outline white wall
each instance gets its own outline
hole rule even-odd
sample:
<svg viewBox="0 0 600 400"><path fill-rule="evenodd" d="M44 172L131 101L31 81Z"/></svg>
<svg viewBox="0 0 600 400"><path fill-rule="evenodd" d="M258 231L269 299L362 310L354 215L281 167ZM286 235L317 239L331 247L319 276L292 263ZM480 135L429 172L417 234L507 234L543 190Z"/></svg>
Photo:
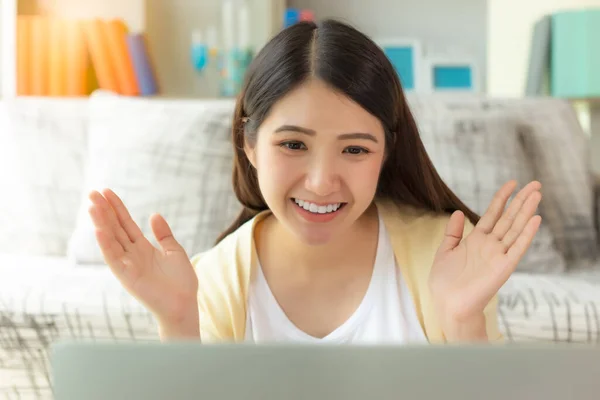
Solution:
<svg viewBox="0 0 600 400"><path fill-rule="evenodd" d="M525 88L532 31L535 23L543 16L557 11L575 7L600 6L600 0L488 0L487 18L488 22L488 31L487 36L489 41L487 55L488 70L487 75L487 92L493 95L515 97L523 95Z"/></svg>
<svg viewBox="0 0 600 400"><path fill-rule="evenodd" d="M486 0L321 0L288 0L288 4L293 7L308 8L314 10L317 18L335 17L349 22L373 38L380 37L417 37L437 51L454 49L471 54L476 58L482 77L481 81L484 89L486 80L486 43L487 37L486 18L488 14Z"/></svg>

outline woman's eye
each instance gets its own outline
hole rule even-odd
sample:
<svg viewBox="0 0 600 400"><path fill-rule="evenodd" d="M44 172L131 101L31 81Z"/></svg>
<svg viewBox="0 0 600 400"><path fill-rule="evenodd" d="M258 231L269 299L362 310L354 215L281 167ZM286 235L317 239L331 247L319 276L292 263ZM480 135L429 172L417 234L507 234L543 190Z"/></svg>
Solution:
<svg viewBox="0 0 600 400"><path fill-rule="evenodd" d="M285 142L280 145L288 149L293 150L301 150L305 148L304 144L300 142Z"/></svg>
<svg viewBox="0 0 600 400"><path fill-rule="evenodd" d="M344 150L344 152L355 155L364 154L362 153L366 154L370 152L366 149L361 147L349 147Z"/></svg>

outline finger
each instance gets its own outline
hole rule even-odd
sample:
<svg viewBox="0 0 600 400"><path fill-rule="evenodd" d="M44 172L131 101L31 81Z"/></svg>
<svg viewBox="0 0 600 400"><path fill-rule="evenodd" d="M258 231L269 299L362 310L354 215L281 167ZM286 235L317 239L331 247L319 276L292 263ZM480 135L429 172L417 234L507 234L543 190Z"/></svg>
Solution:
<svg viewBox="0 0 600 400"><path fill-rule="evenodd" d="M539 228L541 221L541 216L537 215L530 218L522 232L517 238L514 243L509 249L507 253L507 256L511 265L516 265L520 260L526 252Z"/></svg>
<svg viewBox="0 0 600 400"><path fill-rule="evenodd" d="M484 215L480 219L475 227L485 233L490 233L493 229L503 212L508 199L515 189L517 182L512 180L503 185L496 193Z"/></svg>
<svg viewBox="0 0 600 400"><path fill-rule="evenodd" d="M95 226L99 229L112 234L121 245L123 249L127 249L131 245L131 241L119 223L116 216L115 212L105 198L97 191L91 192L89 197L92 202L92 206L90 206L89 211Z"/></svg>
<svg viewBox="0 0 600 400"><path fill-rule="evenodd" d="M508 249L512 246L523 231L529 221L535 214L542 197L541 192L535 191L529 195L529 196L513 220L512 225L504 235L502 241L506 249Z"/></svg>
<svg viewBox="0 0 600 400"><path fill-rule="evenodd" d="M112 232L98 228L95 231L95 236L105 262L110 266L116 268L120 272L123 267L122 259L125 254L123 247L116 239ZM93 210L91 214L96 214Z"/></svg>
<svg viewBox="0 0 600 400"><path fill-rule="evenodd" d="M176 241L170 228L168 224L164 218L159 214L153 214L150 218L150 224L154 235L158 243L162 249L165 253L173 251L178 251L182 250L181 245Z"/></svg>
<svg viewBox="0 0 600 400"><path fill-rule="evenodd" d="M464 229L464 222L465 218L463 213L460 211L455 211L451 216L445 230L444 239L443 239L438 251L449 251L453 249L458 246L462 238Z"/></svg>
<svg viewBox="0 0 600 400"><path fill-rule="evenodd" d="M490 278L487 273L482 275L481 285L486 286L489 293L497 293L500 288L505 284L516 269L520 261L526 252L539 228L541 221L541 217L535 214L528 222L520 235L505 255L499 253L497 257L501 258L502 262L496 264L498 268L493 273L494 276Z"/></svg>
<svg viewBox="0 0 600 400"><path fill-rule="evenodd" d="M103 193L107 200L115 211L118 220L121 225L131 241L134 243L142 237L143 237L143 233L139 227L134 221L126 207L122 201L112 190L108 189L104 189Z"/></svg>
<svg viewBox="0 0 600 400"><path fill-rule="evenodd" d="M541 184L536 181L532 181L521 190L520 190L513 200L511 202L508 208L493 228L492 234L501 241L514 224L516 218L530 196L534 193L538 193L541 188ZM533 214L532 214L523 222L522 226L524 226L526 222Z"/></svg>
<svg viewBox="0 0 600 400"><path fill-rule="evenodd" d="M132 271L128 268L131 264L120 244L113 239L103 231L96 231L96 239L100 246L105 263L107 264L112 272L126 288L130 280L127 274L131 275Z"/></svg>

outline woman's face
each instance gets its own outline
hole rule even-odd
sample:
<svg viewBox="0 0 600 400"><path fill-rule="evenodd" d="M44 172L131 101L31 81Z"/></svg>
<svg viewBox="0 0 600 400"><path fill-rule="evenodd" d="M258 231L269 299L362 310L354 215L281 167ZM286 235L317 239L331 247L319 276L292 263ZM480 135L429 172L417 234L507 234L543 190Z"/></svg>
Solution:
<svg viewBox="0 0 600 400"><path fill-rule="evenodd" d="M256 169L261 192L268 206L276 218L304 242L316 245L323 244L348 230L371 204L375 194L385 153L384 130L379 120L350 99L317 80L310 80L291 92L275 104L259 129L255 147L246 146L246 153Z"/></svg>

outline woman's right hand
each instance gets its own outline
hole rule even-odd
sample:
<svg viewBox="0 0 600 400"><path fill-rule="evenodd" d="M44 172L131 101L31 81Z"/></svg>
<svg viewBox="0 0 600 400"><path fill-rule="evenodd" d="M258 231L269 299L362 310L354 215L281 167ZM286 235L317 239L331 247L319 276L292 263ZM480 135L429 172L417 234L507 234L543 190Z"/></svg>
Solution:
<svg viewBox="0 0 600 400"><path fill-rule="evenodd" d="M92 191L89 196L92 204L88 210L96 229L95 235L105 261L126 290L152 312L159 324L162 337L199 337L198 307L197 300L198 280L192 265L184 249L175 239L169 226L163 217L158 214L151 215L150 222L153 233L160 248L156 248L144 235L119 197L111 189L106 189L101 192Z"/></svg>

